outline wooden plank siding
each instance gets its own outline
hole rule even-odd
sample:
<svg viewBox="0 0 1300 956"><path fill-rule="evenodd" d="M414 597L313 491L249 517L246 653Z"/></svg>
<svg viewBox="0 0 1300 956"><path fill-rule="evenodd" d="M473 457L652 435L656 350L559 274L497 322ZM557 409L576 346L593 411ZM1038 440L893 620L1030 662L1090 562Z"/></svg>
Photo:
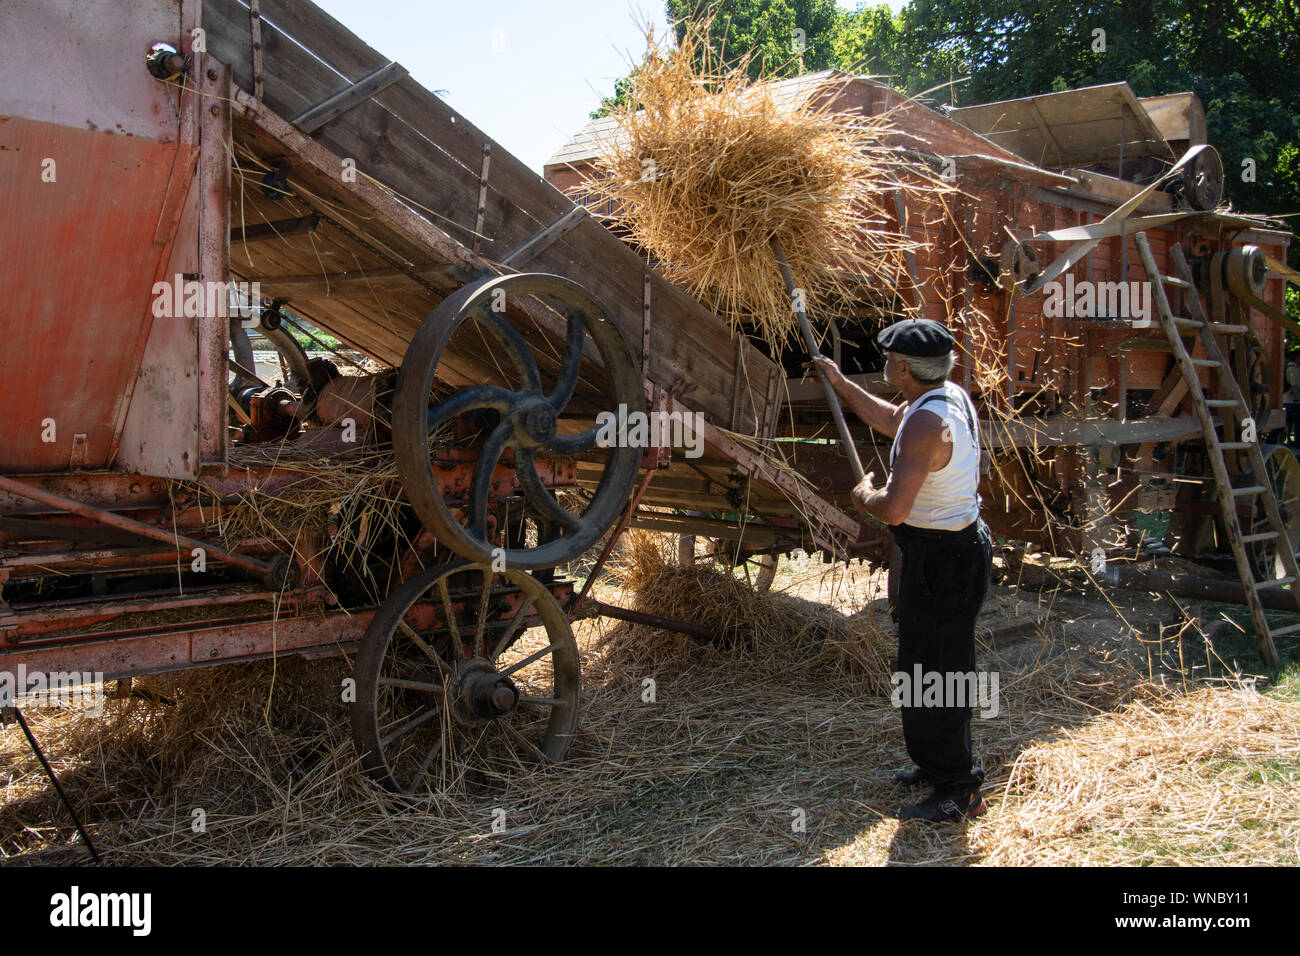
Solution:
<svg viewBox="0 0 1300 956"><path fill-rule="evenodd" d="M480 249L485 259L498 260L574 207L567 198L408 76L315 131L312 138L415 205L431 223L465 246L473 244L484 143L491 147L491 160ZM264 104L277 114L290 119L389 62L321 10L304 0L262 0ZM736 350L729 330L707 308L651 273L652 329L647 376L716 424L730 424L731 396L737 375ZM303 288L306 277L321 271L310 241L323 239L319 231L296 246L297 255L260 245L257 252L266 262L253 271L232 252L232 266L248 278L260 278L272 295L277 275L291 279L304 312L349 340L391 361L439 296L413 282L410 293L375 290L371 298L326 296L323 282L315 294ZM631 250L595 222L587 219L530 262L525 271L549 272L577 280L608 308L622 329L636 359L640 359L643 279L649 267ZM237 0L207 0L203 9L210 53L232 66L235 84L248 92L254 90L247 6ZM771 373L767 359L751 353L734 430L756 434L770 411L763 388ZM434 270L440 263L426 251L405 247L399 254L412 268ZM393 263L362 257L357 265L339 271L393 273ZM432 283L442 295L450 290L448 278L435 275ZM382 223L369 222L366 233L382 229Z"/></svg>

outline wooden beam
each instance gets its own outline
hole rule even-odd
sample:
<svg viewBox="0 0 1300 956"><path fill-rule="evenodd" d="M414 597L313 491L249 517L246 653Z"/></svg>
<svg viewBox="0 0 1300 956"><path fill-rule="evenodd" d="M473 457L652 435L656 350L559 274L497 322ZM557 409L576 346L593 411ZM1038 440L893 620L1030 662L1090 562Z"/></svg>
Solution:
<svg viewBox="0 0 1300 956"><path fill-rule="evenodd" d="M407 75L407 70L396 62L390 62L311 108L304 111L290 121L296 127L306 133L310 133L368 99Z"/></svg>
<svg viewBox="0 0 1300 956"><path fill-rule="evenodd" d="M356 271L278 276L259 276L263 290L278 296L303 300L317 298L360 298L378 294L427 293L425 289L406 272L398 269L386 269L367 272ZM450 287L460 283L455 271L448 266L423 266L413 270L420 276L436 284Z"/></svg>

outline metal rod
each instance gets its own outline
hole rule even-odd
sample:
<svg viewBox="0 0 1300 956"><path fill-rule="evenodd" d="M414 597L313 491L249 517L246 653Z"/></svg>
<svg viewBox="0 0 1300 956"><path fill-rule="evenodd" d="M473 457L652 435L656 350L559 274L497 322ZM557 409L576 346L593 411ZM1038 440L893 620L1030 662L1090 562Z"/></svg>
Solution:
<svg viewBox="0 0 1300 956"><path fill-rule="evenodd" d="M616 607L594 599L589 603L600 615L629 622L673 631L704 640L716 640L718 636L714 630L704 625L664 617L654 614Z"/></svg>
<svg viewBox="0 0 1300 956"><path fill-rule="evenodd" d="M797 288L779 238L774 235L771 240L779 268L791 299L791 304L799 323L810 358L821 355L808 318L796 295ZM823 386L829 406L847 455L856 482L863 480L864 472L855 444L849 432L839 400L832 386L820 369L814 366Z"/></svg>
<svg viewBox="0 0 1300 956"><path fill-rule="evenodd" d="M614 546L628 524L656 472L656 468L650 467L632 499L627 509L609 538L580 592L569 607L569 613L576 614L603 568Z"/></svg>
<svg viewBox="0 0 1300 956"><path fill-rule="evenodd" d="M28 485L5 476L0 476L0 489L91 520L106 526L133 533L165 543L192 548L202 548L205 553L226 563L265 576L273 570L269 563L226 550L206 542L150 525Z"/></svg>
<svg viewBox="0 0 1300 956"><path fill-rule="evenodd" d="M78 832L87 847L94 862L101 865L102 861L93 843L85 831L79 818L35 738L21 711L15 707L10 709L22 729L33 752L37 757L43 769L69 813Z"/></svg>

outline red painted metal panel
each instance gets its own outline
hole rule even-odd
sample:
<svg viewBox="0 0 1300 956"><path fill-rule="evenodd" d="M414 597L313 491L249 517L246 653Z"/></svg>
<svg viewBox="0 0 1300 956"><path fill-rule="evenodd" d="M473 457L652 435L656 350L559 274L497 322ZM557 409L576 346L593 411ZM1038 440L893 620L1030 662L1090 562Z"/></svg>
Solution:
<svg viewBox="0 0 1300 956"><path fill-rule="evenodd" d="M306 650L335 650L352 645L363 633L375 611L364 611L350 614L336 613L320 617L283 620L274 625L261 621L231 626L85 642L43 648L19 649L0 655L5 667L13 670L23 663L28 671L59 672L86 671L103 673L106 679L173 670L263 656L288 654Z"/></svg>
<svg viewBox="0 0 1300 956"><path fill-rule="evenodd" d="M0 313L0 382L5 383L0 409L0 471L21 473L68 470L80 435L84 435L84 468L105 467L109 462L119 404L134 378L139 359L137 343L150 307L152 281L164 250L152 243L177 146L139 138L13 118L0 123L0 196L5 196L5 228L0 234L0 299L6 306ZM54 160L54 182L41 181L46 159Z"/></svg>

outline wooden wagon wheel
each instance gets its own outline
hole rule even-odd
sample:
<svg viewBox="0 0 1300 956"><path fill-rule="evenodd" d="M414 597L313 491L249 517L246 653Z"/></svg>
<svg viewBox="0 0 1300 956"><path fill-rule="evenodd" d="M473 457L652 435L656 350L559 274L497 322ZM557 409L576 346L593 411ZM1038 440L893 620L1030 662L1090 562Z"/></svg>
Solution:
<svg viewBox="0 0 1300 956"><path fill-rule="evenodd" d="M489 567L461 560L431 568L397 589L379 609L362 639L355 667L356 699L351 708L352 736L366 772L388 790L410 794L428 784L443 789L455 782L475 760L485 760L494 743L512 750L516 758L539 763L562 760L567 755L577 725L580 683L578 652L569 622L550 591L530 574L512 569L495 575ZM528 633L527 627L541 625L541 634Z"/></svg>
<svg viewBox="0 0 1300 956"><path fill-rule="evenodd" d="M1300 463L1291 449L1280 445L1263 445L1261 449L1269 481L1274 490L1288 539L1294 549L1300 536ZM1245 545L1254 576L1258 580L1274 579L1286 575L1278 553L1276 541L1258 541ZM1270 526L1263 503L1257 498L1251 521L1242 531L1247 535L1269 531ZM1253 476L1246 480L1254 481Z"/></svg>
<svg viewBox="0 0 1300 956"><path fill-rule="evenodd" d="M409 345L399 376L393 410L393 440L396 459L407 496L426 527L447 547L470 560L487 563L496 558L488 505L497 463L511 465L526 501L540 523L557 529L558 536L530 547L505 549L504 560L509 567L529 570L549 568L578 556L596 542L615 520L630 491L640 463L641 449L627 446L610 448L597 488L582 514L571 514L544 485L535 458L564 458L592 451L597 445L598 425L574 434L559 434L559 417L573 398L587 361L597 354L608 387L599 400L602 410L628 415L644 412L642 381L622 333L607 311L573 281L552 275L522 274L484 279L449 296L424 322ZM434 392L435 380L453 334L472 323L509 388L490 383L465 388L443 399ZM430 434L471 418L480 421L486 437L473 446L479 454L464 498L446 501L434 473L438 452L429 450ZM536 356L506 316L508 311L518 311L524 298L550 309L567 323L566 341L552 388L545 390ZM588 407L581 416L590 421L597 413Z"/></svg>
<svg viewBox="0 0 1300 956"><path fill-rule="evenodd" d="M738 555L734 546L724 539L710 539L712 545L706 556L728 570L743 566L746 580L757 592L768 592L773 584L779 559L775 553L758 553L742 552ZM695 547L696 535L678 535L678 564L685 567L695 563Z"/></svg>

